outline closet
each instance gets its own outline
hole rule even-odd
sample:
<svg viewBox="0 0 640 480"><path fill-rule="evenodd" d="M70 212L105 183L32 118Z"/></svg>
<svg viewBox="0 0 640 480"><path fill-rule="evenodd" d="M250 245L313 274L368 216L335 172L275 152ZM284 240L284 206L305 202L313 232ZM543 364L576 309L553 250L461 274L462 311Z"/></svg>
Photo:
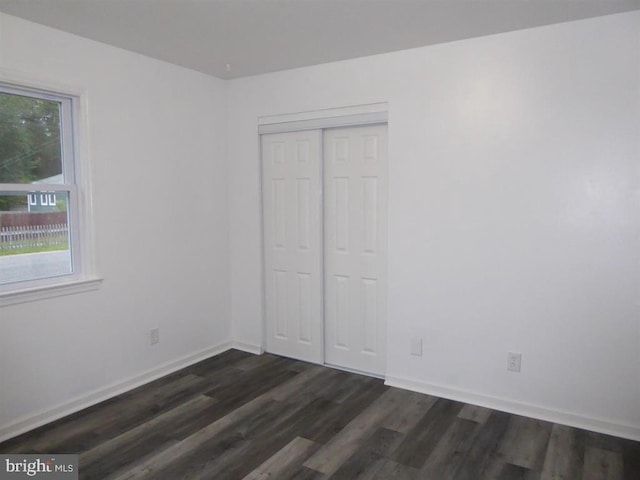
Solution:
<svg viewBox="0 0 640 480"><path fill-rule="evenodd" d="M269 352L289 357L379 376L385 375L386 341L387 190L387 125L358 126L297 131L261 135L263 196L264 283L265 289L266 348Z"/></svg>

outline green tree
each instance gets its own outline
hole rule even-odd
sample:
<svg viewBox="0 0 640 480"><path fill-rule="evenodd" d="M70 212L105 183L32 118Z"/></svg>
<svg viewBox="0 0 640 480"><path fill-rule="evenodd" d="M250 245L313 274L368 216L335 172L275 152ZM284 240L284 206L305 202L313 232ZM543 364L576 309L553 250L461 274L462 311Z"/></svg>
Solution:
<svg viewBox="0 0 640 480"><path fill-rule="evenodd" d="M30 183L36 180L60 174L62 170L60 123L60 106L58 102L42 99L0 92L0 183ZM0 211L9 210L24 202L24 196L0 196Z"/></svg>

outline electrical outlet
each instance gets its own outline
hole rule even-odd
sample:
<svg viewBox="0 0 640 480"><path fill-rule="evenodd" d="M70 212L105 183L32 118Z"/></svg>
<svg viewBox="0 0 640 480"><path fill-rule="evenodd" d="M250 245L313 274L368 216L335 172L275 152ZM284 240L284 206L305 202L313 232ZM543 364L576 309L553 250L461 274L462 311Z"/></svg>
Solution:
<svg viewBox="0 0 640 480"><path fill-rule="evenodd" d="M150 345L154 345L159 343L160 340L159 335L159 328L157 327L150 330Z"/></svg>
<svg viewBox="0 0 640 480"><path fill-rule="evenodd" d="M521 369L521 353L508 352L507 365L507 370L520 373Z"/></svg>
<svg viewBox="0 0 640 480"><path fill-rule="evenodd" d="M422 338L413 338L411 342L411 355L418 356L422 356Z"/></svg>

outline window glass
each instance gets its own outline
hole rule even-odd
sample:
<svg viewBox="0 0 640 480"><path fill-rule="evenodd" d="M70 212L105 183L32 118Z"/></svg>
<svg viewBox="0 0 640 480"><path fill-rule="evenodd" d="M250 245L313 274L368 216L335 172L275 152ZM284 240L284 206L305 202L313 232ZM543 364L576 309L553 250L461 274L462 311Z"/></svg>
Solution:
<svg viewBox="0 0 640 480"><path fill-rule="evenodd" d="M55 205L51 205L49 192L36 192L36 205L30 202L32 194L0 193L0 285L31 280L56 277L73 273L68 214L68 196L66 192L57 192Z"/></svg>
<svg viewBox="0 0 640 480"><path fill-rule="evenodd" d="M35 182L53 184L63 184L62 136L61 131L61 102L41 98L0 92L0 183L15 183L26 184Z"/></svg>

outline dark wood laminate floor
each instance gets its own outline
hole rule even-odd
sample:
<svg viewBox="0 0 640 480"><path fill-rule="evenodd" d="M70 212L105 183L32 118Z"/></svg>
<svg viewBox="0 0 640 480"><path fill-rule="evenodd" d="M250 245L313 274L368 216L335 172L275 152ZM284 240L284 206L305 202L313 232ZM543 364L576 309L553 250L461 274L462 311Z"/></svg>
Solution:
<svg viewBox="0 0 640 480"><path fill-rule="evenodd" d="M257 357L234 349L1 444L1 453L79 453L81 480L100 479L247 479L370 479L501 480L520 479L553 480L640 480L640 443L513 415L384 386L383 381L266 354Z"/></svg>

